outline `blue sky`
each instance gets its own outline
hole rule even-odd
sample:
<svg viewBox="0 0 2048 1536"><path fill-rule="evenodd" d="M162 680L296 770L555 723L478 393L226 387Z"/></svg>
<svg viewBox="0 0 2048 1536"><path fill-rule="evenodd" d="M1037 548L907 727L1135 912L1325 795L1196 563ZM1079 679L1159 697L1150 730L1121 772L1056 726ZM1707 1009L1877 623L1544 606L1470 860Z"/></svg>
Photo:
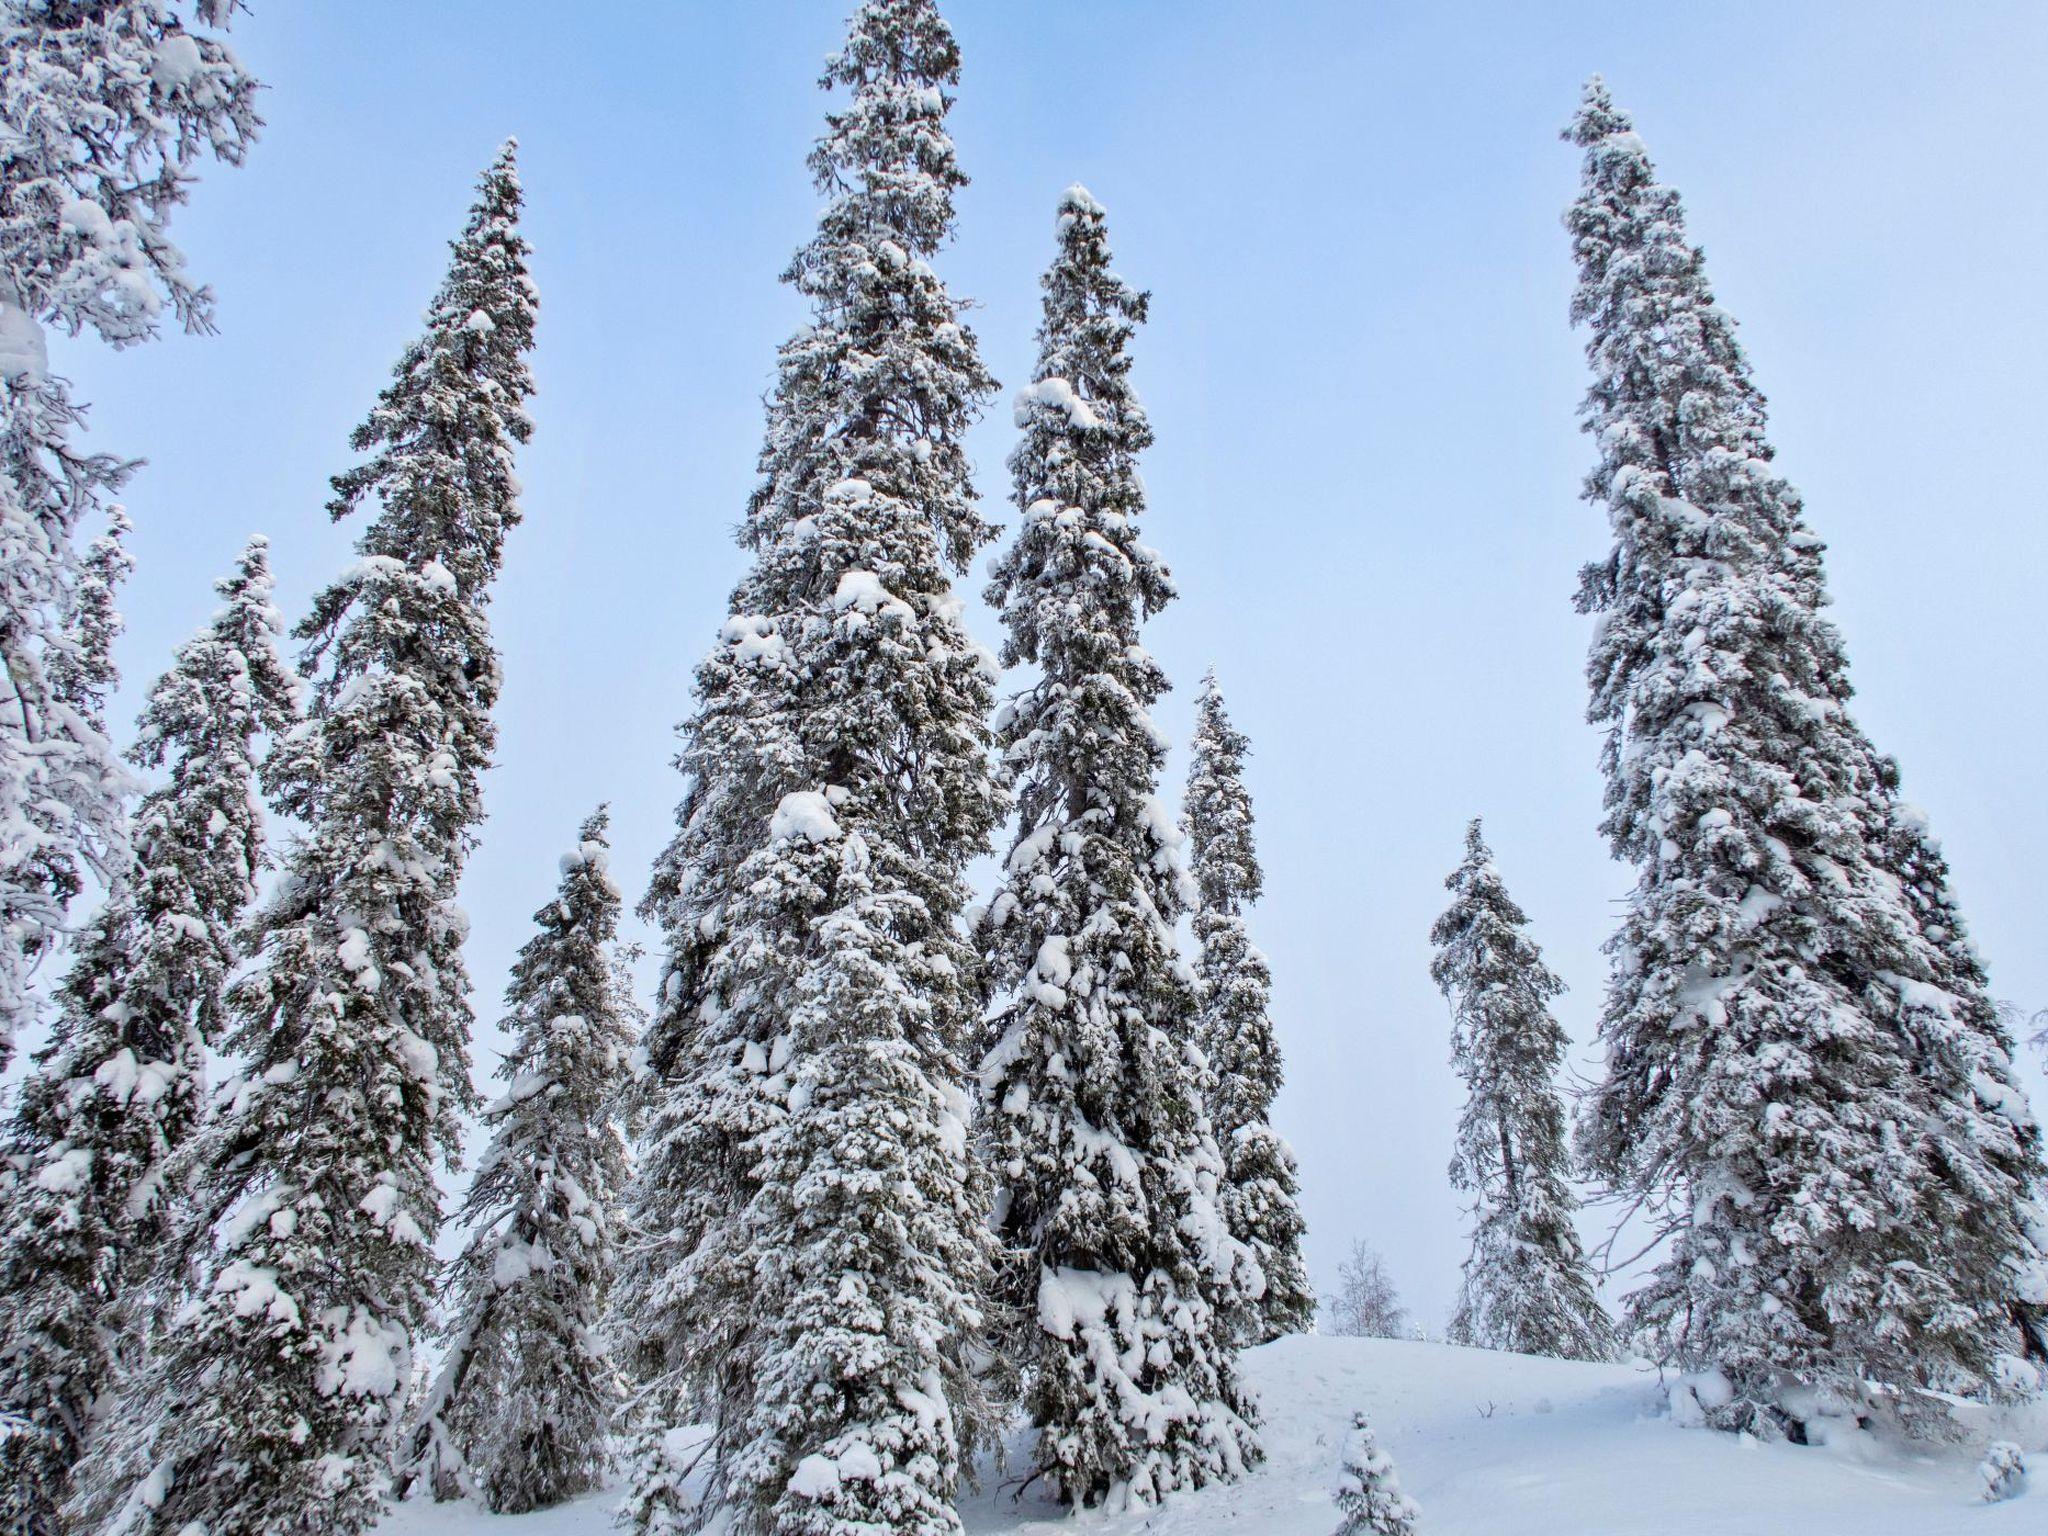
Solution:
<svg viewBox="0 0 2048 1536"><path fill-rule="evenodd" d="M942 273L964 297L1005 394L1025 381L1055 197L1078 179L1107 204L1122 271L1155 294L1136 375L1157 427L1147 539L1167 553L1184 594L1147 637L1179 686L1160 716L1184 740L1195 679L1212 663L1257 753L1251 772L1270 886L1254 934L1271 956L1291 1082L1278 1117L1301 1156L1312 1265L1325 1284L1353 1234L1374 1239L1424 1320L1439 1326L1455 1291L1462 1219L1443 1175L1458 1098L1425 940L1467 817L1482 813L1507 877L1570 991L1560 1013L1582 1043L1599 1006L1605 940L1629 881L1598 839L1597 737L1583 722L1586 624L1570 607L1576 566L1604 548L1603 518L1575 498L1590 455L1573 417L1584 379L1559 212L1575 191L1576 155L1556 139L1586 73L1603 71L1686 205L1773 405L1773 438L1823 537L1868 731L1904 763L1909 796L1929 811L2000 996L2048 1007L2038 871L2048 866L2042 787L2042 355L2048 340L2048 8L2035 4L1386 4L1361 0L953 0L966 69L953 122L971 185ZM525 508L494 611L508 678L487 826L466 887L479 1014L493 1020L507 965L580 817L608 797L629 900L670 827L672 728L741 562L729 536L751 485L772 351L800 314L774 279L817 211L802 163L826 102L812 82L841 31L846 0L571 7L520 0L256 2L234 37L264 81L267 132L244 170L210 173L176 228L194 269L218 289L220 334L118 353L59 341L53 357L93 403L93 446L149 459L129 495L141 568L128 594L123 727L148 679L212 607L208 586L253 529L270 533L288 615L341 565L357 528L324 519L326 482L434 288L478 171L507 132L519 135L543 306ZM974 435L981 493L1004 523L1009 412L999 403Z"/></svg>

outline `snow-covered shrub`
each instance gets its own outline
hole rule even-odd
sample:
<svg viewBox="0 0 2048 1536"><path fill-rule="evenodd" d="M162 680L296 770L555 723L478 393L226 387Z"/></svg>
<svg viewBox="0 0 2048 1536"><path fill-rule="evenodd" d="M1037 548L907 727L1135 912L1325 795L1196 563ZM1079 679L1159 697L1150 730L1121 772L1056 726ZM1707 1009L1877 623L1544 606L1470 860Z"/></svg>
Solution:
<svg viewBox="0 0 2048 1536"><path fill-rule="evenodd" d="M1403 1493L1391 1459L1379 1445L1363 1411L1354 1414L1344 1450L1344 1468L1333 1498L1344 1516L1334 1536L1413 1536L1419 1512L1415 1502Z"/></svg>
<svg viewBox="0 0 2048 1536"><path fill-rule="evenodd" d="M2016 1498L2026 1489L2027 1477L2023 1453L2018 1445L2009 1441L1997 1441L1990 1445L1979 1469L1984 1484L1980 1497L1985 1502L2000 1502Z"/></svg>

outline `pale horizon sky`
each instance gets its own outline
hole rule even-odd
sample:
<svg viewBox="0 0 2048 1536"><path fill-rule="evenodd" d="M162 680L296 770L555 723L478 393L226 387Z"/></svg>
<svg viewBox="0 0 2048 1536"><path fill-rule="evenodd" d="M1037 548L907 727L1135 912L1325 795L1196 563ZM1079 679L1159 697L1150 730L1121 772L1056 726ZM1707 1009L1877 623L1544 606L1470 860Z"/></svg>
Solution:
<svg viewBox="0 0 2048 1536"><path fill-rule="evenodd" d="M1932 819L1999 996L2048 1007L2038 871L2045 866L2041 483L2048 230L2048 8L2035 4L1437 4L1344 0L952 0L966 67L952 124L967 174L957 243L940 261L1005 389L971 439L987 511L1008 530L1009 397L1026 379L1055 198L1077 180L1106 203L1120 270L1155 296L1135 374L1155 424L1145 536L1172 564L1183 596L1146 634L1177 686L1158 718L1184 742L1197 678L1211 664L1255 752L1250 772L1269 891L1251 926L1271 959L1290 1082L1277 1117L1301 1159L1312 1270L1325 1288L1354 1235L1378 1245L1421 1322L1438 1330L1455 1296L1464 1222L1444 1171L1459 1098L1426 942L1467 818L1478 816L1567 994L1558 1012L1586 1056L1626 872L1597 836L1601 787L1581 670L1590 626L1571 607L1576 568L1606 548L1604 515L1576 498L1592 455L1573 414L1586 382L1560 212L1576 191L1577 154L1557 139L1586 74L1603 72L1685 206L1772 405L1772 438L1822 537L1865 725ZM327 482L439 280L478 172L507 133L519 136L541 316L523 510L492 612L508 679L481 843L467 879L482 1077L494 1064L499 993L580 819L611 800L618 873L630 904L671 827L673 728L743 561L730 536L751 486L774 350L802 313L775 279L818 209L802 163L828 101L813 85L850 0L569 9L532 0L255 4L233 41L264 82L267 130L243 170L210 169L172 232L219 299L219 333L122 352L57 337L52 359L92 405L90 447L148 459L125 500L137 525L115 728L125 743L142 690L213 606L209 586L254 529L269 533L288 620L342 564L363 520L326 524ZM962 585L978 639L995 644L982 561Z"/></svg>

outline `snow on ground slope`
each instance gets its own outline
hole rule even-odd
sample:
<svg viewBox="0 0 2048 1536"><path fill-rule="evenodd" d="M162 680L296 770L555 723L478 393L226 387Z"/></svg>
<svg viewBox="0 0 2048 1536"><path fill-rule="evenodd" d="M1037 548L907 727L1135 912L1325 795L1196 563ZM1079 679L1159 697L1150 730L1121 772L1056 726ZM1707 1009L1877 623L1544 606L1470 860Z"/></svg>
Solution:
<svg viewBox="0 0 2048 1536"><path fill-rule="evenodd" d="M1826 1449L1760 1445L1670 1422L1654 1375L1626 1366L1587 1365L1412 1342L1308 1337L1285 1340L1246 1355L1246 1374L1262 1396L1267 1463L1240 1485L1177 1498L1158 1510L1071 1520L1027 1490L1019 1498L1016 1472L994 1475L962 1507L970 1533L1041 1536L1083 1527L1093 1536L1329 1536L1338 1522L1329 1498L1349 1414L1363 1407L1421 1510L1419 1536L1873 1536L2037 1536L2048 1527L2048 1413L2002 1431L2020 1440L2034 1465L2033 1491L2003 1505L1978 1503L1977 1448L1910 1451L1879 1447L1865 1435ZM617 1498L606 1494L528 1517L493 1517L463 1506L409 1505L386 1522L381 1536L602 1536Z"/></svg>

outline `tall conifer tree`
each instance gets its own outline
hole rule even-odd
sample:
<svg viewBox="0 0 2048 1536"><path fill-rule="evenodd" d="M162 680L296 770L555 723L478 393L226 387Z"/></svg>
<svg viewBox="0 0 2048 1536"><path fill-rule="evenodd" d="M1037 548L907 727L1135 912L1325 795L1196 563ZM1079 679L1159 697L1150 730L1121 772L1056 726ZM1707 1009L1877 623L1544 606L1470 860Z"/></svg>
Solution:
<svg viewBox="0 0 2048 1536"><path fill-rule="evenodd" d="M1005 706L997 725L1004 769L1017 794L1021 827L980 932L999 1003L983 1071L982 1143L999 1184L998 1231L1006 1252L1003 1288L1021 1323L1005 1352L1022 1366L1039 1470L1072 1505L1149 1503L1173 1491L1234 1478L1258 1453L1228 1336L1228 1319L1260 1290L1256 1262L1228 1232L1220 1200L1225 1168L1204 1107L1207 1073L1196 1042L1197 988L1178 954L1172 925L1194 896L1179 856L1180 834L1156 793L1166 748L1148 713L1168 681L1139 643L1140 626L1175 595L1162 557L1138 540L1144 498L1136 461L1153 436L1130 383L1129 344L1148 302L1112 272L1103 207L1077 186L1058 205L1056 257L1045 276L1039 362L1015 409L1023 439L1010 460L1022 524L996 564L988 600L1003 613L1006 664L1038 666L1041 678Z"/></svg>
<svg viewBox="0 0 2048 1536"><path fill-rule="evenodd" d="M423 1471L442 1492L476 1492L496 1514L549 1507L602 1484L620 1383L597 1331L611 1280L626 1149L616 1116L634 1037L634 1006L621 991L615 957L620 898L609 872L608 815L602 808L582 825L576 847L563 856L559 894L534 915L539 932L521 949L507 993L510 1050L499 1070L507 1093L484 1113L494 1133L462 1208L473 1234L453 1270L457 1293L450 1343L417 1436Z"/></svg>
<svg viewBox="0 0 2048 1536"><path fill-rule="evenodd" d="M953 36L930 0L864 0L822 83L847 91L810 161L827 208L785 277L812 304L813 321L782 347L757 489L741 536L753 557L716 650L702 665L679 760L691 783L646 908L666 932L667 970L647 1052L658 1086L631 1208L639 1244L626 1263L619 1312L636 1336L642 1424L627 1510L643 1532L719 1527L736 1533L951 1532L965 1446L984 1418L966 1361L989 1261L984 1182L967 1153L966 1050L979 1010L961 932L965 864L988 846L1003 804L987 762L993 666L965 632L951 581L991 533L975 510L962 438L992 386L956 302L928 264L952 234L954 193L964 184L945 125L960 61ZM715 1428L706 1496L683 1492L665 1429L696 1415Z"/></svg>
<svg viewBox="0 0 2048 1536"><path fill-rule="evenodd" d="M1192 872L1199 895L1193 918L1202 1006L1197 1034L1214 1080L1209 1113L1228 1167L1222 1200L1229 1231L1256 1256L1265 1286L1233 1323L1239 1342L1257 1344L1310 1328L1317 1303L1299 1251L1303 1225L1296 1202L1298 1183L1292 1151L1270 1127L1271 1108L1282 1082L1281 1052L1270 1019L1271 974L1266 958L1249 941L1242 912L1264 889L1256 853L1251 802L1242 775L1250 741L1231 724L1212 670L1201 685L1183 817Z"/></svg>
<svg viewBox="0 0 2048 1536"><path fill-rule="evenodd" d="M298 631L314 683L309 719L272 752L263 775L277 805L307 829L289 845L279 886L248 926L252 969L230 990L243 1075L226 1085L192 1159L200 1253L192 1303L178 1318L136 1400L150 1411L97 1472L84 1503L120 1530L224 1536L305 1536L363 1531L377 1518L417 1336L432 1300L439 1207L434 1166L459 1152L460 1112L475 1102L468 1072L470 1013L457 885L481 815L479 780L492 752L500 671L485 613L507 530L519 520L512 457L530 435L528 363L537 305L518 224L521 193L510 143L488 170L425 325L352 443L367 459L334 480L333 516L378 502L353 566L319 596Z"/></svg>
<svg viewBox="0 0 2048 1536"><path fill-rule="evenodd" d="M104 518L120 524L107 502L132 467L74 446L83 413L64 378L50 371L47 332L92 332L117 348L153 337L165 306L191 332L210 329L211 295L191 279L166 231L170 215L187 197L202 155L238 164L258 129L254 82L211 28L225 26L234 7L225 0L184 5L145 0L6 0L0 6L0 668L0 1066L36 1007L28 973L61 937L66 909L88 870L115 881L129 864L125 797L129 787L96 712L75 690L92 688L94 638L110 639L112 584L80 541Z"/></svg>
<svg viewBox="0 0 2048 1536"><path fill-rule="evenodd" d="M2018 1385L2044 1347L2040 1136L2010 1067L2009 1046L1957 921L1937 853L1896 800L1897 771L1855 727L1840 635L1826 620L1822 550L1765 437L1765 408L1729 318L1715 303L1675 191L1658 184L1641 141L1596 79L1566 136L1584 150L1583 192L1566 217L1581 275L1572 315L1588 328L1594 379L1582 416L1601 453L1585 494L1609 513L1615 546L1583 575L1579 606L1600 616L1589 664L1592 720L1607 727L1607 835L1640 876L1620 933L1602 1030L1608 1066L1581 1133L1593 1168L1662 1215L1673 1242L1630 1311L1699 1382L1699 1400L1715 1423L1796 1436L1812 1412L1871 1412L1882 1400L1910 1419L1939 1411L1916 1387L1970 1394Z"/></svg>
<svg viewBox="0 0 2048 1536"><path fill-rule="evenodd" d="M1525 931L1528 918L1509 896L1475 820L1467 827L1464 860L1445 882L1454 900L1430 931L1437 950L1430 972L1453 1009L1453 1060L1468 1089L1450 1172L1453 1185L1473 1196L1475 1225L1460 1298L1448 1335L1453 1343L1576 1359L1605 1359L1613 1352L1612 1325L1601 1306L1576 1227L1564 1104L1555 1085L1568 1043L1548 1004L1565 990Z"/></svg>
<svg viewBox="0 0 2048 1536"><path fill-rule="evenodd" d="M134 820L135 868L88 927L63 987L57 1024L5 1132L7 1220L0 1230L0 1411L22 1427L0 1441L0 1531L51 1532L134 1310L132 1295L151 1267L164 1220L166 1165L197 1122L206 1046L220 1040L223 984L236 959L231 929L252 896L263 841L255 797L255 738L284 731L294 718L297 684L277 653L282 626L272 602L266 546L259 537L216 589L225 601L208 628L186 643L150 693L132 757L141 768L169 768L165 782L143 797Z"/></svg>

